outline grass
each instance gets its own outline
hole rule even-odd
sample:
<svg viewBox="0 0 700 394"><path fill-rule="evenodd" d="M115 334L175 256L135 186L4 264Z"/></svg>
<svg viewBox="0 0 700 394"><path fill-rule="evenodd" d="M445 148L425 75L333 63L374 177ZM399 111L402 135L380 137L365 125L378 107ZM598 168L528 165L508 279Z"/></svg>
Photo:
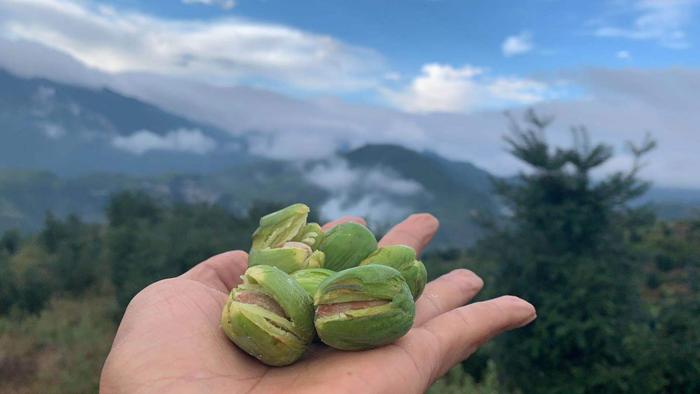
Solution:
<svg viewBox="0 0 700 394"><path fill-rule="evenodd" d="M104 360L109 350L116 327L113 317L116 306L113 296L88 296L80 299L54 299L40 314L20 317L12 315L0 318L0 382L0 393L93 393L98 391L99 376Z"/></svg>

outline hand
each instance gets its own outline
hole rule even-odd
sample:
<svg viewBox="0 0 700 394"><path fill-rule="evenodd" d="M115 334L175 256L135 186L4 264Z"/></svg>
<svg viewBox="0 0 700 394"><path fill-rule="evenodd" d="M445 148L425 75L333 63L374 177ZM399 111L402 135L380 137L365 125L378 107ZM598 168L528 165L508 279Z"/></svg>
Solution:
<svg viewBox="0 0 700 394"><path fill-rule="evenodd" d="M219 392L223 393L278 392L357 392L400 393L423 392L450 368L467 357L486 341L504 331L526 325L536 317L533 306L519 298L507 296L463 306L482 288L483 281L472 272L462 269L453 271L429 283L416 305L416 316L414 325L407 335L391 345L362 352L345 352L315 344L299 362L287 367L275 368L265 366L239 349L227 339L219 325L221 312L230 290L237 285L247 266L247 254L240 250L213 256L179 277L160 281L149 286L136 295L127 308L102 372L100 386L101 392ZM380 245L401 244L412 246L419 254L432 238L438 227L437 219L427 214L415 214L396 226L380 241ZM347 217L325 225L325 229L346 221L364 222L361 218Z"/></svg>

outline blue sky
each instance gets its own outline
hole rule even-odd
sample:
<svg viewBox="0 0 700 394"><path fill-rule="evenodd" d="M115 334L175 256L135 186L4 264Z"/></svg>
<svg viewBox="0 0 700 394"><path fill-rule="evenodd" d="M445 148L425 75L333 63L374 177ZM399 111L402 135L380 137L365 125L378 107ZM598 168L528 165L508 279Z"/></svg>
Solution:
<svg viewBox="0 0 700 394"><path fill-rule="evenodd" d="M514 163L502 149L503 111L531 107L555 115L558 121L551 139L568 143L570 125L587 124L595 137L618 147L650 131L661 143L647 174L663 184L700 187L700 182L687 168L700 166L699 114L694 105L700 100L700 0L610 0L588 1L548 0L515 1L495 0L327 0L299 1L277 0L0 0L0 66L23 74L80 83L95 81L193 119L209 122L237 134L252 131L265 137L259 152L277 157L293 154L316 156L331 153L340 146L357 146L370 142L397 142L416 149L430 149L452 159L469 160L499 174L514 172ZM625 169L626 163L623 156L611 165Z"/></svg>
<svg viewBox="0 0 700 394"><path fill-rule="evenodd" d="M237 0L233 8L226 9L211 0L210 5L195 2L118 0L105 2L169 18L213 20L235 16L290 26L313 33L328 35L349 44L373 49L384 56L391 70L406 76L415 75L423 64L436 62L455 65L472 64L500 73L532 74L588 66L623 67L633 66L647 68L674 66L697 66L700 62L700 53L692 49L694 38L700 38L700 24L692 22L693 16L700 17L695 2L670 0L650 1L585 1L543 0L516 2L505 0L470 1L466 0L375 0L331 1ZM649 38L633 38L623 35L601 37L595 32L603 28L634 29L636 20L653 13L659 14L658 21L647 27ZM507 57L503 55L502 44L506 38L523 32L529 32L533 46L526 54ZM686 37L678 40L681 47L664 41L677 30ZM630 57L618 55L625 51Z"/></svg>

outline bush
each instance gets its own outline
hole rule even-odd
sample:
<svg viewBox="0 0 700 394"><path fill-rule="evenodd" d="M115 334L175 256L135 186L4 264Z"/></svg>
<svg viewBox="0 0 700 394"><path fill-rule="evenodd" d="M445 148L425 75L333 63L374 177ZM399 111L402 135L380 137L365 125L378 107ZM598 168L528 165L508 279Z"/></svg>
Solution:
<svg viewBox="0 0 700 394"><path fill-rule="evenodd" d="M673 258L664 253L661 253L656 256L655 260L656 266L660 271L664 272L668 272L675 268L678 264Z"/></svg>
<svg viewBox="0 0 700 394"><path fill-rule="evenodd" d="M658 274L654 272L650 272L652 273L647 274L646 285L649 289L654 290L658 289L661 284L661 280Z"/></svg>
<svg viewBox="0 0 700 394"><path fill-rule="evenodd" d="M110 264L112 284L114 285L119 305L124 308L135 294L149 284L161 279L180 275L196 264L211 256L228 250L249 248L250 236L257 225L257 219L253 220L248 217L238 217L219 207L204 205L177 205L170 207L159 206L156 201L142 195L135 197L130 192L115 197L108 208L110 223L105 236L107 253L106 257ZM145 207L153 207L157 214L149 213Z"/></svg>
<svg viewBox="0 0 700 394"><path fill-rule="evenodd" d="M97 392L101 367L109 350L116 328L111 318L115 305L112 296L93 296L80 299L54 299L46 309L36 316L29 316L22 319L0 318L0 348L2 352L0 359L0 379L3 383L3 390L10 392L75 393L92 393Z"/></svg>
<svg viewBox="0 0 700 394"><path fill-rule="evenodd" d="M505 393L504 389L499 384L497 376L495 364L493 361L488 361L483 379L478 382L470 375L465 372L461 365L454 366L445 376L434 383L428 390L428 394L460 394L464 393L485 394L501 394Z"/></svg>

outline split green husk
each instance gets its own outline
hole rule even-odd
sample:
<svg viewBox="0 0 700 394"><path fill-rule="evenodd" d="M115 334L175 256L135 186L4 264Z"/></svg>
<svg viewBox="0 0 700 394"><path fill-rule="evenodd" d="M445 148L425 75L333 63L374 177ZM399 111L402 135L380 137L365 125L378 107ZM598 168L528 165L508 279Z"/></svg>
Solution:
<svg viewBox="0 0 700 394"><path fill-rule="evenodd" d="M313 268L319 268L324 265L325 257L324 253L318 250L314 251L307 244L300 242L285 242L280 248L251 249L248 262L249 266L264 265L269 265L274 266L288 273L292 273L300 269Z"/></svg>
<svg viewBox="0 0 700 394"><path fill-rule="evenodd" d="M308 206L298 203L264 216L259 220L259 226L253 234L252 239L252 249L260 249L278 247L294 238L306 224L307 217L310 210Z"/></svg>
<svg viewBox="0 0 700 394"><path fill-rule="evenodd" d="M291 275L307 292L312 298L320 284L327 278L336 272L322 268L310 268L296 271Z"/></svg>
<svg viewBox="0 0 700 394"><path fill-rule="evenodd" d="M319 245L319 249L325 254L326 260L324 268L338 271L357 266L365 258L377 248L377 242L373 233L366 227L356 223L348 222L336 226L325 234L324 238Z"/></svg>
<svg viewBox="0 0 700 394"><path fill-rule="evenodd" d="M427 273L424 264L416 258L416 253L413 248L403 245L392 245L379 248L362 261L359 265L376 264L389 266L399 271L406 281L415 300L421 295L427 281Z"/></svg>
<svg viewBox="0 0 700 394"><path fill-rule="evenodd" d="M313 338L313 307L311 298L301 286L287 274L275 267L262 265L249 268L242 277L243 283L231 291L222 313L221 325L225 333L237 346L266 364L273 366L282 366L291 364L302 356Z"/></svg>
<svg viewBox="0 0 700 394"><path fill-rule="evenodd" d="M295 204L262 217L252 237L248 270L241 277L243 282L232 290L222 312L221 325L225 333L238 347L267 365L276 366L288 365L301 358L316 335L326 345L342 350L361 350L389 344L407 333L412 325L415 314L414 300L420 296L426 281L426 271L413 249L407 246L398 245L379 248L374 234L365 226L354 223L343 223L326 232L316 223L306 223L310 209L305 204Z"/></svg>
<svg viewBox="0 0 700 394"><path fill-rule="evenodd" d="M413 323L415 312L413 297L405 281L399 272L391 267L380 265L364 265L339 272L326 279L318 288L314 297L316 331L323 342L332 347L343 350L361 350L384 345L392 342L407 333Z"/></svg>

